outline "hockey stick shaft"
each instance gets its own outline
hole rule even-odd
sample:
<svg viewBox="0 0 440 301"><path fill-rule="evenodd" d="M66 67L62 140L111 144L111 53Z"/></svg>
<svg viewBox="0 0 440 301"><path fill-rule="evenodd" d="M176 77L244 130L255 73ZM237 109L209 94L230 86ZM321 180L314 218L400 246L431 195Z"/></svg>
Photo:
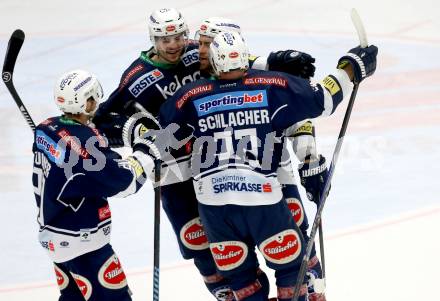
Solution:
<svg viewBox="0 0 440 301"><path fill-rule="evenodd" d="M319 224L319 239L320 255L320 259L322 271L322 278L325 279L326 275L325 262L324 243L323 233L322 218Z"/></svg>
<svg viewBox="0 0 440 301"><path fill-rule="evenodd" d="M30 127L34 132L36 126L28 111L24 105L22 101L15 88L13 81L13 77L16 61L21 48L24 42L25 36L24 31L18 29L13 32L9 41L6 53L2 71L2 79L14 100L23 116Z"/></svg>
<svg viewBox="0 0 440 301"><path fill-rule="evenodd" d="M154 268L153 275L153 301L159 301L159 291L160 269L160 196L161 192L160 188L161 168L161 163L159 160L155 160L155 180L154 195L155 199L154 204L154 260L153 264Z"/></svg>
<svg viewBox="0 0 440 301"><path fill-rule="evenodd" d="M313 245L313 242L317 232L318 228L321 223L322 213L329 190L331 182L339 155L344 139L357 93L359 87L359 83L354 83L354 85L349 101L343 121L338 137L338 140L333 153L332 160L329 170L328 177L324 186L324 188L320 196L321 201L317 209L316 215L311 230L308 243L303 258L297 279L296 286L292 300L297 301L299 296L301 286L304 279ZM366 47L368 44L365 30L360 18L355 9L352 9L351 14L351 18L358 34L361 47Z"/></svg>

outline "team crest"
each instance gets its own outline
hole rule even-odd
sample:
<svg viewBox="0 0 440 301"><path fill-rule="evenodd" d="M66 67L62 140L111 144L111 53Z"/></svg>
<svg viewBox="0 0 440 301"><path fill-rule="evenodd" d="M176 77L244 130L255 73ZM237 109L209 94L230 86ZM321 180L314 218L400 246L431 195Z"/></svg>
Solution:
<svg viewBox="0 0 440 301"><path fill-rule="evenodd" d="M217 300L222 301L232 301L234 300L234 296L232 291L230 287L228 286L222 286L213 290L212 293L216 298Z"/></svg>

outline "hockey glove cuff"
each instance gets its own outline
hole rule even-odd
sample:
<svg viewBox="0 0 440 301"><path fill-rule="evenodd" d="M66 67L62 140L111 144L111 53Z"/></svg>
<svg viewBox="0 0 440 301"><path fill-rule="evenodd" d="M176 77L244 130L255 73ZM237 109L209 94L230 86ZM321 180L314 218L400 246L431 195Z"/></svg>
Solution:
<svg viewBox="0 0 440 301"><path fill-rule="evenodd" d="M375 45L371 45L365 48L362 48L359 46L352 49L345 55L339 59L337 67L338 69L342 69L349 64L352 66L354 78L354 82L359 83L367 77L371 76L375 72L376 68L378 49Z"/></svg>
<svg viewBox="0 0 440 301"><path fill-rule="evenodd" d="M324 189L324 187L328 177L328 172L325 157L320 154L319 159L306 163L300 164L298 169L302 185L305 189L309 200L319 205L320 201L320 196Z"/></svg>
<svg viewBox="0 0 440 301"><path fill-rule="evenodd" d="M157 130L161 128L158 122L152 115L147 112L138 112L131 116L124 125L122 131L122 139L125 146L132 147L134 141L138 138L142 136L146 138L150 137L149 140L155 140L152 132L149 133L149 130Z"/></svg>

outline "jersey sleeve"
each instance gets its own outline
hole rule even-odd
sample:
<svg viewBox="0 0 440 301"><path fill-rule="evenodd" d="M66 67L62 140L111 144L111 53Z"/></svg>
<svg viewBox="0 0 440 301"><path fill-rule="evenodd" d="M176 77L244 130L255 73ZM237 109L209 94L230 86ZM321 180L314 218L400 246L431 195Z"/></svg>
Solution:
<svg viewBox="0 0 440 301"><path fill-rule="evenodd" d="M304 162L305 159L310 156L312 158L317 158L317 154L315 136L315 129L313 124L311 120L307 120L299 122L288 128L285 132L286 136L291 142L293 151L300 162Z"/></svg>
<svg viewBox="0 0 440 301"><path fill-rule="evenodd" d="M251 55L249 58L249 67L253 69L260 70L266 70L267 72L268 68L267 57L255 56Z"/></svg>
<svg viewBox="0 0 440 301"><path fill-rule="evenodd" d="M123 87L119 87L113 91L106 101L101 104L100 105L96 113L96 118L98 118L103 117L107 115L111 112L119 113L119 114L123 113L125 104L130 100L133 98L129 95L127 88Z"/></svg>
<svg viewBox="0 0 440 301"><path fill-rule="evenodd" d="M64 203L68 203L72 200L75 200L86 197L93 197L97 198L104 197L125 197L138 191L146 181L148 174L153 170L153 162L150 157L141 153L136 153L124 159L119 159L116 153L109 149L100 151L93 154L93 164L88 165L84 160L78 162L70 175L65 172L66 180L58 196L58 200Z"/></svg>
<svg viewBox="0 0 440 301"><path fill-rule="evenodd" d="M100 118L106 115L111 112L122 114L126 103L135 98L130 92L129 88L135 78L141 74L145 71L145 67L136 59L131 65L122 75L118 86L110 95L107 100L100 105L96 113L96 117Z"/></svg>
<svg viewBox="0 0 440 301"><path fill-rule="evenodd" d="M269 92L271 101L273 105L272 110L272 121L275 129L284 130L288 128L294 124L306 119L329 115L333 113L338 105L342 102L343 98L350 94L352 85L347 74L341 70L337 70L331 75L327 76L324 80L319 83L282 73L274 73L281 75L278 82L280 87L273 89Z"/></svg>

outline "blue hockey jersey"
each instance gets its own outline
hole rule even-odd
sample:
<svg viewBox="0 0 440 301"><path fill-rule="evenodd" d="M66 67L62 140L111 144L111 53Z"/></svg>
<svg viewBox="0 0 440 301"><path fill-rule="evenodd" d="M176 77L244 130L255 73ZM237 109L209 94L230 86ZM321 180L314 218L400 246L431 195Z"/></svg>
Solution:
<svg viewBox="0 0 440 301"><path fill-rule="evenodd" d="M129 157L125 160L121 160L118 154L108 148L106 139L95 129L62 116L50 118L38 125L35 131L33 147L34 158L33 181L35 197L38 208L39 238L41 244L47 251L54 262L63 262L97 249L109 242L111 229L111 212L106 197L117 196L125 196L137 191L144 182L145 176L144 167L136 157Z"/></svg>
<svg viewBox="0 0 440 301"><path fill-rule="evenodd" d="M155 116L158 114L160 105L184 85L200 78L198 46L194 43L190 43L183 54L179 63L175 65L157 63L152 61L149 56L153 54L152 48L148 51L141 52L140 57L136 59L122 75L119 86L109 97L107 101L101 104L97 112L97 116L108 114L110 112L123 113L125 104L131 100L135 100L140 104L149 112Z"/></svg>
<svg viewBox="0 0 440 301"><path fill-rule="evenodd" d="M218 205L233 204L249 206L273 204L281 200L282 196L280 186L276 173L281 155L285 129L302 120L331 114L347 93L351 85L344 71L338 70L336 76L329 76L320 84L278 72L249 70L244 78L236 80L210 80L204 79L187 85L181 89L161 107L160 122L164 128L176 123L179 128L173 128L169 139L179 141L193 137L197 138L193 146L191 166L195 192L200 203L210 205Z"/></svg>

